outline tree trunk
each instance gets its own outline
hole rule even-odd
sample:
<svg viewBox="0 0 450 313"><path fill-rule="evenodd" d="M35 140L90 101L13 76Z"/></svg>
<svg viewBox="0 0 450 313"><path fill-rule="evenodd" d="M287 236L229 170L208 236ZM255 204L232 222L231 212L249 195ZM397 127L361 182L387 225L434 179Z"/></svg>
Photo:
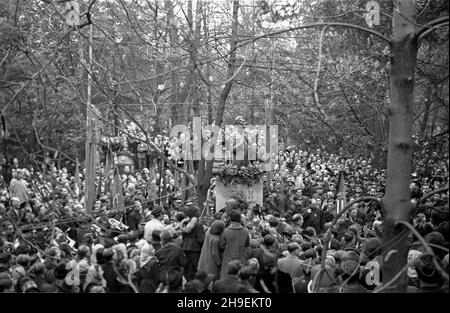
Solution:
<svg viewBox="0 0 450 313"><path fill-rule="evenodd" d="M414 37L415 25L407 21L405 17L411 21L416 21L416 7L413 1L398 0L394 2L393 33L391 47L391 74L389 120L389 135L386 192L383 200L384 210L383 236L384 246L384 256L394 249L383 265L383 282L386 283L395 277L407 263L408 241L407 236L402 235L404 228L396 225L397 221L408 220L411 207L409 187L412 158L412 129L414 105L414 78L417 53L417 42ZM407 281L406 276L406 270L392 285L392 288L387 288L387 292L406 292Z"/></svg>
<svg viewBox="0 0 450 313"><path fill-rule="evenodd" d="M221 127L223 120L224 111L227 99L233 84L234 69L236 61L237 32L238 24L238 19L239 1L237 0L233 0L232 27L232 31L230 39L230 53L227 72L226 82L219 97L218 105L215 123L218 127ZM197 189L198 203L203 209L203 204L206 200L207 196L207 192L210 186L210 181L212 176L212 172L214 159L206 162L205 172L201 180L199 179L198 183L199 185ZM217 143L214 143L212 153L214 153L214 149Z"/></svg>
<svg viewBox="0 0 450 313"><path fill-rule="evenodd" d="M179 111L182 107L179 100L179 79L177 74L174 70L171 75L172 85L172 91L173 97L172 95L171 116L171 127L179 123ZM165 8L167 12L167 23L166 25L168 34L170 39L170 43L171 47L175 47L177 43L177 31L175 26L173 23L175 18L174 15L173 3L169 0L165 0ZM176 60L173 60L171 63L172 68L177 66Z"/></svg>

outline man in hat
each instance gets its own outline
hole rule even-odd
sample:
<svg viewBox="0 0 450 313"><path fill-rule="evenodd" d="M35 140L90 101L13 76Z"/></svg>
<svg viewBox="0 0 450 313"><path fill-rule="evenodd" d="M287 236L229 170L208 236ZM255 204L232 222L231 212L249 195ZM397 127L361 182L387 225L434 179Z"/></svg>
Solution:
<svg viewBox="0 0 450 313"><path fill-rule="evenodd" d="M17 197L12 197L11 200L11 208L8 210L7 215L8 219L17 224L24 220L25 216L25 212L21 207L20 203L20 199Z"/></svg>
<svg viewBox="0 0 450 313"><path fill-rule="evenodd" d="M158 206L155 206L151 212L153 218L145 224L144 229L144 239L145 239L149 242L151 242L152 238L152 234L154 230L158 230L162 231L164 227L164 226L163 222L164 218L162 207Z"/></svg>
<svg viewBox="0 0 450 313"><path fill-rule="evenodd" d="M299 277L303 274L302 267L302 262L299 258L301 252L300 245L296 242L290 242L287 246L288 253L290 253L286 257L278 259L277 264L278 262L278 269L283 272L288 273L292 279Z"/></svg>

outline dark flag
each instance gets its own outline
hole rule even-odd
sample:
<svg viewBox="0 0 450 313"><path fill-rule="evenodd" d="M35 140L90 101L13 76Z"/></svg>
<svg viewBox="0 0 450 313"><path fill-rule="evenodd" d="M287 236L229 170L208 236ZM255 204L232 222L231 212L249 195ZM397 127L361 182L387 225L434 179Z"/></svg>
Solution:
<svg viewBox="0 0 450 313"><path fill-rule="evenodd" d="M122 183L120 177L119 170L117 166L114 166L114 179L110 184L110 186L112 201L113 208L116 209L120 210L124 208L124 197L122 187Z"/></svg>
<svg viewBox="0 0 450 313"><path fill-rule="evenodd" d="M343 210L346 204L346 194L345 179L343 174L342 171L339 175L338 185L336 197L337 199L337 213L338 213L342 210Z"/></svg>

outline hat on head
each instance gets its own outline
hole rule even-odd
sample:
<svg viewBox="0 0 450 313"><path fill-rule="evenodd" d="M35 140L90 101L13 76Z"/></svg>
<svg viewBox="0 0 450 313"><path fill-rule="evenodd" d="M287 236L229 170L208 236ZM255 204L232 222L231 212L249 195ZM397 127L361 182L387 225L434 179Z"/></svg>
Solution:
<svg viewBox="0 0 450 313"><path fill-rule="evenodd" d="M170 233L171 236L174 237L176 233L176 232L175 228L171 225L167 225L162 229Z"/></svg>
<svg viewBox="0 0 450 313"><path fill-rule="evenodd" d="M169 287L170 288L176 288L182 285L182 279L183 277L182 270L179 268L176 267L171 269L167 272L167 284Z"/></svg>
<svg viewBox="0 0 450 313"><path fill-rule="evenodd" d="M190 280L192 281L187 282L184 288L185 293L201 293L204 291L205 287L204 283L202 282L197 279Z"/></svg>
<svg viewBox="0 0 450 313"><path fill-rule="evenodd" d="M54 271L54 275L56 279L65 279L67 275L69 272L66 268L66 263L62 262L63 263L59 263L57 267L56 267Z"/></svg>
<svg viewBox="0 0 450 313"><path fill-rule="evenodd" d="M354 274L358 273L359 265L359 257L357 253L353 250L349 250L344 252L341 258L341 268L345 274L354 276Z"/></svg>
<svg viewBox="0 0 450 313"><path fill-rule="evenodd" d="M293 229L294 228L288 226L287 228L286 226L282 232L282 235L292 236L298 233Z"/></svg>
<svg viewBox="0 0 450 313"><path fill-rule="evenodd" d="M138 236L137 232L133 231L129 232L127 237L128 239L128 241L133 241L131 242L137 241L138 237Z"/></svg>
<svg viewBox="0 0 450 313"><path fill-rule="evenodd" d="M161 240L161 235L162 231L160 229L156 229L152 231L150 242L153 244L159 244Z"/></svg>
<svg viewBox="0 0 450 313"><path fill-rule="evenodd" d="M11 255L9 253L3 252L4 253L0 253L0 263L6 263L10 261L11 259Z"/></svg>
<svg viewBox="0 0 450 313"><path fill-rule="evenodd" d="M163 212L163 210L161 206L156 206L156 207L152 209L151 214L156 217L160 216Z"/></svg>
<svg viewBox="0 0 450 313"><path fill-rule="evenodd" d="M46 283L45 283L41 285L40 290L43 293L56 293L58 292L58 288L54 285Z"/></svg>
<svg viewBox="0 0 450 313"><path fill-rule="evenodd" d="M213 214L213 218L217 220L220 220L223 214L224 213L219 212L215 212L217 213Z"/></svg>
<svg viewBox="0 0 450 313"><path fill-rule="evenodd" d="M160 237L161 241L166 242L170 241L173 237L174 231L173 233L169 230L167 229L165 229L161 232Z"/></svg>
<svg viewBox="0 0 450 313"><path fill-rule="evenodd" d="M120 234L118 237L118 243L124 243L126 244L128 240L128 235L126 234Z"/></svg>
<svg viewBox="0 0 450 313"><path fill-rule="evenodd" d="M201 270L197 271L193 278L200 281L206 286L215 278L215 275L213 274L208 274L206 271Z"/></svg>

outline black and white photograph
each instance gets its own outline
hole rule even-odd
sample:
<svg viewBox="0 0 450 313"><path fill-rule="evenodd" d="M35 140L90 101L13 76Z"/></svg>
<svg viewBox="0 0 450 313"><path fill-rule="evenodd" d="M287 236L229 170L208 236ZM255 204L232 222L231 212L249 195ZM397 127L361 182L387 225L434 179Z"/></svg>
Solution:
<svg viewBox="0 0 450 313"><path fill-rule="evenodd" d="M40 293L89 294L131 294L130 304L143 293L172 310L203 311L243 309L264 312L312 300L315 294L449 294L449 0L0 0L0 294L2 303L14 302L11 294Z"/></svg>

